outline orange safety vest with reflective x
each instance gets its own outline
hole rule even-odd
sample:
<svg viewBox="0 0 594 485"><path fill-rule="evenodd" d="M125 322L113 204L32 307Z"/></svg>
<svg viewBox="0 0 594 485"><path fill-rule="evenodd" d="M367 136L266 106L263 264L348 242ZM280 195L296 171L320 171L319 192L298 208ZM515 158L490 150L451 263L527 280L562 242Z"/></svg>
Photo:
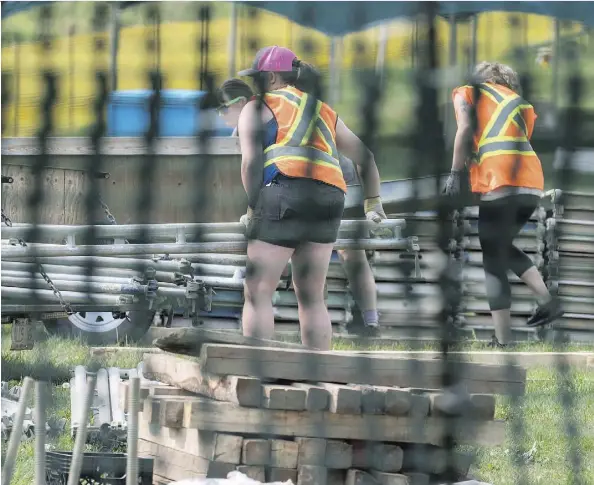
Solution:
<svg viewBox="0 0 594 485"><path fill-rule="evenodd" d="M544 190L544 178L541 164L529 141L532 134L536 117L533 107L515 92L503 86L489 83L479 84L480 94L476 108L478 128L474 135L473 152L473 162L470 167L470 180L472 192L484 194L505 186ZM474 104L474 88L470 86L461 86L452 91L454 98L457 94L463 96L469 106Z"/></svg>
<svg viewBox="0 0 594 485"><path fill-rule="evenodd" d="M263 101L272 112L277 125L276 140L264 148L264 184L270 183L279 173L287 177L300 178L310 178L339 188L346 193L346 184L341 170L336 142L336 131L337 115L329 106L313 97L293 87L289 87L266 93L263 97Z"/></svg>

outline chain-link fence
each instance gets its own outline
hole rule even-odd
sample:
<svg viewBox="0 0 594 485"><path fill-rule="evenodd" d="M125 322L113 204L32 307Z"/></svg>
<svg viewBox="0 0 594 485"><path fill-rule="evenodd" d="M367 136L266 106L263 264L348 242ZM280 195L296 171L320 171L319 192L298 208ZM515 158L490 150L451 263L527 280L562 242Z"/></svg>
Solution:
<svg viewBox="0 0 594 485"><path fill-rule="evenodd" d="M348 120L324 103L336 98L334 73L305 64L330 48L303 35L298 61L266 52L253 66L277 65L251 77L255 97L227 94L212 71L213 5L195 3L194 33L184 40L200 96L173 112L194 128L192 137L163 137L178 121L167 111L168 80L163 74L161 3L139 5L145 16L143 47L134 61L145 73L148 92L125 108L114 104L110 73L109 4L97 2L86 57L92 60L95 90L87 138L55 138L56 114L65 80L57 75L53 5L39 6L37 64L44 95L38 106L40 125L36 138L4 138L2 150L2 318L13 325L13 349L33 348L32 322L42 321L50 333L84 338L93 345L159 337L158 346L170 353L145 355L144 374L187 394L169 399L152 394L138 422L138 380L129 387L129 454L155 457L154 476L175 481L183 471L215 477L236 469L260 480L302 483L451 483L467 478L471 460L463 453L478 446L508 446L514 483L533 483L526 469L529 448L525 415L526 372L513 352L492 366L462 361L458 351L468 341L490 342L494 350L509 350L521 340L546 342L561 352L567 343L591 344L594 333L594 226L589 151L594 141L588 102L588 44L557 37L551 51L527 45L528 26L514 13L497 37L509 37L508 65L490 64L473 71L481 56L473 40L481 26L476 17L445 16L438 3L423 2L409 12L414 19L410 70L390 69L389 63L375 62L382 49L359 41L342 48L356 67L348 73ZM591 429L574 410L578 392L565 356L553 358L567 456L563 483L584 484L592 477ZM399 342L418 349L432 341L439 351L434 360L352 353L328 353L332 336L366 350L370 345ZM199 429L199 447L217 447L200 434L215 433L226 460L189 451L196 447L162 440L144 429L143 418L165 429ZM554 102L535 98L534 85L543 90L532 60L535 49L554 60ZM263 11L246 7L241 41L253 56L263 47ZM2 71L3 134L14 132L14 75L19 76L17 52L10 72ZM141 127L142 137L112 137L118 109ZM301 3L293 20L308 27L328 11L312 1ZM339 3L336 14L353 18L353 31L367 15L365 2ZM495 414L495 395L508 395L510 437ZM438 21L453 24L447 59L437 31ZM214 136L236 111L239 137ZM390 133L390 119L407 116L404 133ZM191 470L180 463L192 453L207 461ZM43 438L38 437L38 481L45 465ZM138 465L128 465L128 478L139 476ZM198 365L173 353L200 356ZM345 166L356 174L348 184ZM37 399L39 419L45 414Z"/></svg>

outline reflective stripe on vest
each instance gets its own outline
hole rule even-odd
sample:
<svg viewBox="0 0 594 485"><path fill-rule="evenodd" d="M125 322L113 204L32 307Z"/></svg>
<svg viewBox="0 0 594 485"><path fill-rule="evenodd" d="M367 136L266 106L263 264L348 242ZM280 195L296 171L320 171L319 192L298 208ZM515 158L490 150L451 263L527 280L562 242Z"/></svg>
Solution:
<svg viewBox="0 0 594 485"><path fill-rule="evenodd" d="M333 168L340 168L340 164L338 160L334 158L329 154L321 151L313 147L295 147L285 146L279 147L277 146L265 152L265 159L264 168L284 158L293 158L312 161L312 163L329 166Z"/></svg>
<svg viewBox="0 0 594 485"><path fill-rule="evenodd" d="M488 97L493 101L498 104L502 103L505 99L503 95L498 92L498 91L487 84L480 84L479 88L482 95L486 95ZM526 124L520 112L516 112L512 117L512 121L521 131L527 135L527 129Z"/></svg>
<svg viewBox="0 0 594 485"><path fill-rule="evenodd" d="M338 157L338 151L330 129L320 114L322 102L305 93L300 98L292 93L285 90L280 90L268 95L282 97L297 108L297 113L294 124L282 140L270 146L264 150L265 162L263 167L267 167L274 163L289 159L311 162L316 165L322 165L336 170L342 174ZM317 135L324 143L328 149L328 153L311 146L307 146L315 129Z"/></svg>
<svg viewBox="0 0 594 485"><path fill-rule="evenodd" d="M525 156L536 155L527 137L528 131L526 124L521 114L521 110L533 107L524 101L519 95L515 94L505 96L490 86L481 83L479 87L482 93L490 98L498 104L491 118L485 127L478 143L478 152L476 156L479 165L486 158L498 155L518 155ZM504 136L510 123L514 123L522 132L523 136L519 137Z"/></svg>

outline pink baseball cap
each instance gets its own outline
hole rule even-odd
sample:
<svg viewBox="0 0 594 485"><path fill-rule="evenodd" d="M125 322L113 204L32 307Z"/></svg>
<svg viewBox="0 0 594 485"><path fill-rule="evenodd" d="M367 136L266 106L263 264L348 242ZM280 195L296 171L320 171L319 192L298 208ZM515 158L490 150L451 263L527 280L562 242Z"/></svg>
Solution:
<svg viewBox="0 0 594 485"><path fill-rule="evenodd" d="M239 76L252 76L261 72L289 72L293 71L293 61L298 58L292 51L286 48L277 46L271 46L260 49L256 55L251 68L243 70L238 73Z"/></svg>

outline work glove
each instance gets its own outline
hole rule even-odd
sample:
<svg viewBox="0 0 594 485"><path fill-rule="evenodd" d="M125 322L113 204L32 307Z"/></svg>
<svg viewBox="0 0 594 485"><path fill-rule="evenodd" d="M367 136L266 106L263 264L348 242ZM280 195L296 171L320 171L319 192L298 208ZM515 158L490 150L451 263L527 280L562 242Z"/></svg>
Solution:
<svg viewBox="0 0 594 485"><path fill-rule="evenodd" d="M251 222L253 215L253 211L248 205L247 213L240 217L240 222L246 226L246 228L248 227L250 222Z"/></svg>
<svg viewBox="0 0 594 485"><path fill-rule="evenodd" d="M452 170L447 180L445 185L444 192L447 196L460 196L462 189L462 171L456 170Z"/></svg>
<svg viewBox="0 0 594 485"><path fill-rule="evenodd" d="M387 217L385 213L381 202L381 198L379 196L377 197L368 198L364 200L364 209L365 215L367 220L377 224L381 223L381 221L387 219ZM380 229L379 227L370 231L374 236L381 237L391 237L391 231L387 228Z"/></svg>

